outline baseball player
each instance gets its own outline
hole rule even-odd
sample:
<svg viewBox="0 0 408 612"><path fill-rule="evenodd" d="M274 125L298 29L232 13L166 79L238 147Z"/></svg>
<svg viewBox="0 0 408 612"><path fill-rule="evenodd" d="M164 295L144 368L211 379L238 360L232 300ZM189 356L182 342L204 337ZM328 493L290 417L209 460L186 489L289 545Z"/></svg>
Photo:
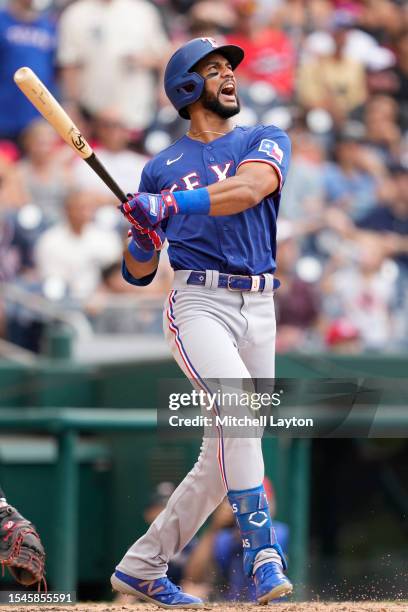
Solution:
<svg viewBox="0 0 408 612"><path fill-rule="evenodd" d="M20 514L14 507L10 506L6 499L4 492L0 486L0 564L3 568L8 567L11 574L18 582L26 586L45 581L44 574L45 553L39 536L33 525Z"/></svg>
<svg viewBox="0 0 408 612"><path fill-rule="evenodd" d="M197 387L208 391L208 379L274 378L275 317L273 300L276 247L276 223L282 186L287 173L290 156L290 143L287 135L275 126L237 127L229 121L240 109L234 70L244 58L244 52L239 46L218 44L211 38L196 38L177 50L166 67L164 82L167 96L183 118L190 120L190 127L184 136L148 162L143 170L139 192L120 208L131 225L132 237L124 254L123 275L128 282L140 286L149 284L157 272L160 249L167 237L169 258L174 271L174 286L165 304L164 321L165 334L176 361ZM170 498L165 509L152 524L146 534L133 544L117 567L110 581L117 591L138 596L162 607L202 607L203 601L183 592L166 578L167 562L184 547L227 494L242 536L245 573L254 578L257 602L263 604L290 593L293 587L284 574L286 563L274 531L263 485L264 469L260 436L241 438L226 436L222 427L217 427L217 437L205 436L198 461Z"/></svg>

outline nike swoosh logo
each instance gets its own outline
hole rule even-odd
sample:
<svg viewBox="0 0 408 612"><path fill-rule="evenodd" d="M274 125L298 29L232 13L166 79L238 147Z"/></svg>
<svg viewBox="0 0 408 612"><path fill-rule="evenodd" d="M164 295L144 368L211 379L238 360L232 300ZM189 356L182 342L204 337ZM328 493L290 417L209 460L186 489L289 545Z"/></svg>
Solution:
<svg viewBox="0 0 408 612"><path fill-rule="evenodd" d="M172 160L168 159L166 163L167 167L168 166L174 163L179 160L180 160L183 155L183 152L180 156Z"/></svg>

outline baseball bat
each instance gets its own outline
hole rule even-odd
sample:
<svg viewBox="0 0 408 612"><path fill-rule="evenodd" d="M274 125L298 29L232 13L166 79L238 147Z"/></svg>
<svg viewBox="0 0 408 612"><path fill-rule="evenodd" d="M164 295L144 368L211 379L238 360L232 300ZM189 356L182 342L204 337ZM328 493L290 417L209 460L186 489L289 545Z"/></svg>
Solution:
<svg viewBox="0 0 408 612"><path fill-rule="evenodd" d="M61 106L33 71L27 67L21 67L14 73L14 81L23 93L40 113L52 126L66 143L88 164L120 201L124 203L128 201L127 197L100 161L89 144L71 119Z"/></svg>

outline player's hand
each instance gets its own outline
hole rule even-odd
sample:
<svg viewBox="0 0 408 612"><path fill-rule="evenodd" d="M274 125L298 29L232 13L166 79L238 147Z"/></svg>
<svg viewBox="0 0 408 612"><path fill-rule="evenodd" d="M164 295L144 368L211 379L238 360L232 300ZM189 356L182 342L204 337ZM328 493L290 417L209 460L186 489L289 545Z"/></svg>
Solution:
<svg viewBox="0 0 408 612"><path fill-rule="evenodd" d="M170 191L164 191L160 194L136 193L128 202L121 204L120 209L126 219L135 227L140 230L156 228L160 222L178 212L178 208L177 203L173 195Z"/></svg>
<svg viewBox="0 0 408 612"><path fill-rule="evenodd" d="M165 235L160 227L148 229L144 229L140 230L133 226L129 231L128 236L132 238L140 249L147 252L160 251L164 245L165 239Z"/></svg>

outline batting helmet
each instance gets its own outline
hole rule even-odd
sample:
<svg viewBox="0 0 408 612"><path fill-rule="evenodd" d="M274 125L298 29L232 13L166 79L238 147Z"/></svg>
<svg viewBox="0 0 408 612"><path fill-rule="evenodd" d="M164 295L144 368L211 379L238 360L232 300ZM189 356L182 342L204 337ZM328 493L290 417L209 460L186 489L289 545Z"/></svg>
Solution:
<svg viewBox="0 0 408 612"><path fill-rule="evenodd" d="M205 79L191 69L199 62L199 61L211 53L216 51L223 55L230 63L233 70L239 65L244 56L244 52L241 47L234 45L218 45L214 39L210 38L195 38L184 45L176 51L170 59L165 70L164 85L167 96L180 115L185 119L190 118L185 107L195 102L199 99L204 88Z"/></svg>

